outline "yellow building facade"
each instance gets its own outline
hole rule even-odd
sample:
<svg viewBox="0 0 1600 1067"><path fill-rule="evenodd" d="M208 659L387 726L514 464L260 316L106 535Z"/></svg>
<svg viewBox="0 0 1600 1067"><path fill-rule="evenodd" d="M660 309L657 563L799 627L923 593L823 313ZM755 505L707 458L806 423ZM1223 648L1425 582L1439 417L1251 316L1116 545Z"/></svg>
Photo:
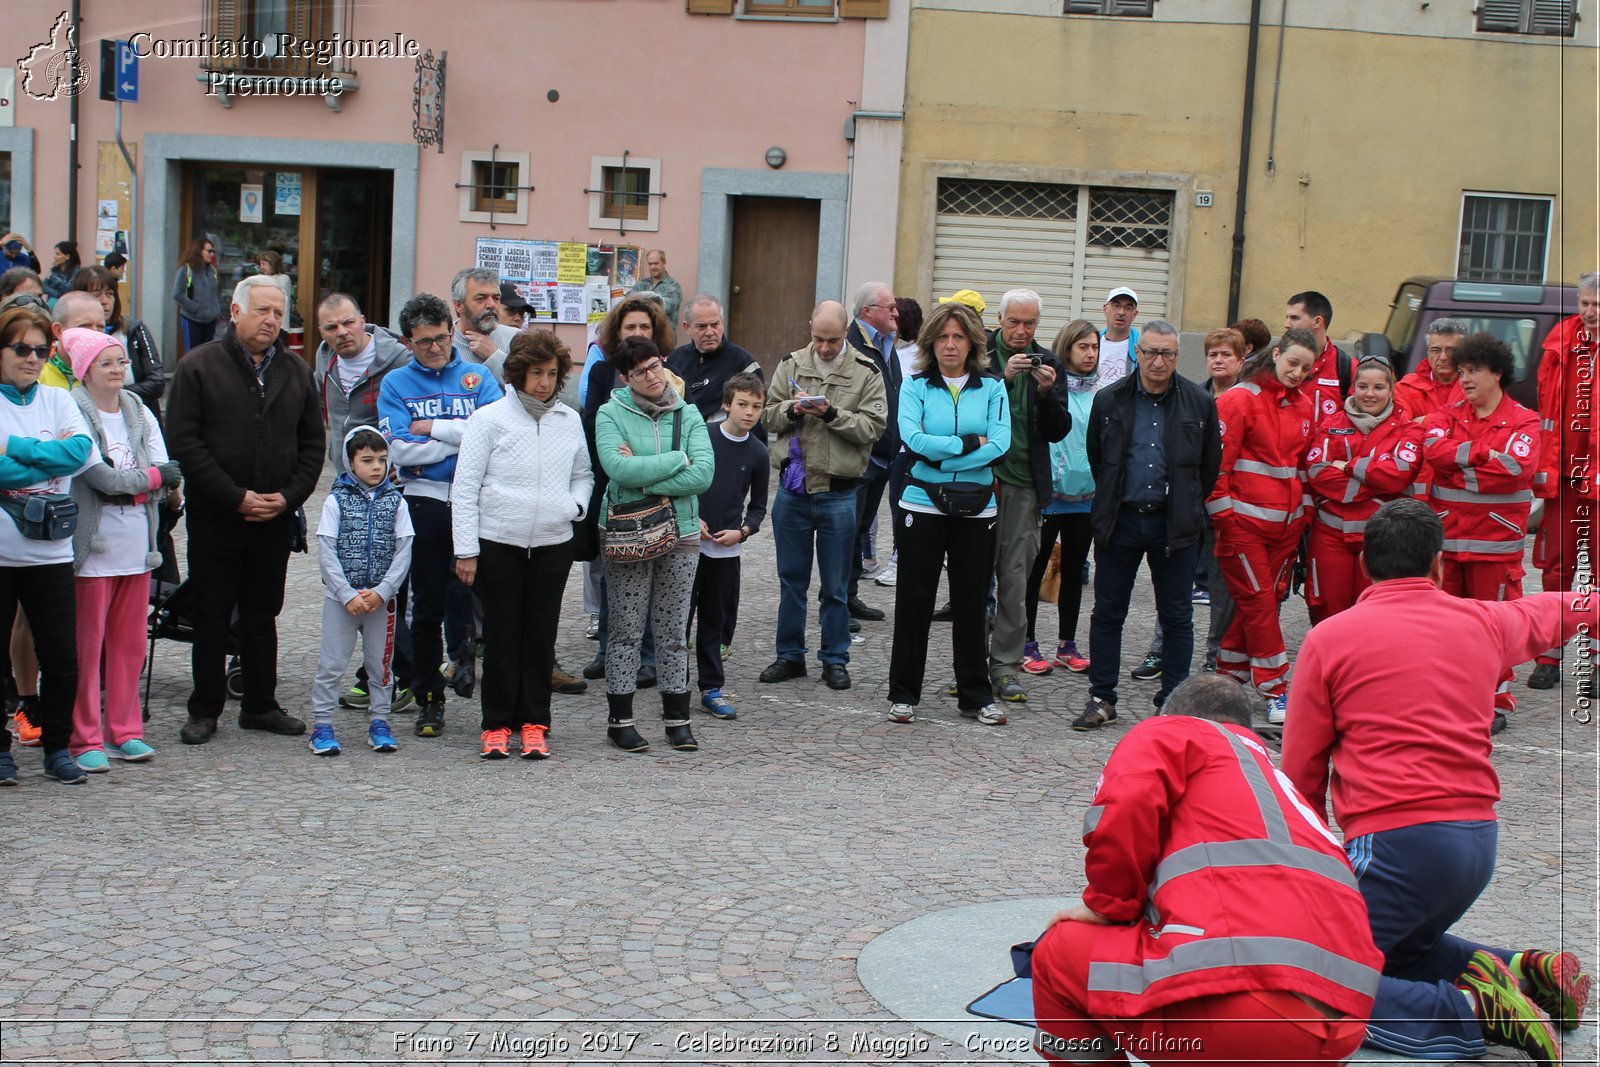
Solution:
<svg viewBox="0 0 1600 1067"><path fill-rule="evenodd" d="M1342 0L1107 0L916 0L911 16L896 274L897 290L924 299L974 287L993 302L1008 286L1034 287L1046 298L1042 339L1079 314L1098 322L1108 288L1127 283L1141 293L1141 319L1167 317L1189 332L1228 323L1252 7L1259 11L1237 311L1280 329L1285 297L1303 288L1323 291L1335 305L1334 336L1382 328L1398 281L1416 273L1569 282L1597 265L1597 20L1571 19L1572 36L1485 30L1472 0L1353 2ZM1089 9L1137 10L1149 16L1075 13ZM1548 14L1549 0L1526 2Z"/></svg>

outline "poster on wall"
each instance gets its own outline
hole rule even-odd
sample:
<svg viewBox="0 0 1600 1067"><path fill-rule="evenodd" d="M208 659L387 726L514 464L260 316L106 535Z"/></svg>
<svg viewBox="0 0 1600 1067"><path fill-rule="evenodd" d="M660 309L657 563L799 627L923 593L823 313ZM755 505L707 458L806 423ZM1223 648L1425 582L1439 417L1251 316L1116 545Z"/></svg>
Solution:
<svg viewBox="0 0 1600 1067"><path fill-rule="evenodd" d="M97 257L102 257L115 251L115 243L116 231L112 229L100 229L96 231L95 244L95 253Z"/></svg>
<svg viewBox="0 0 1600 1067"><path fill-rule="evenodd" d="M608 274L588 277L584 289L584 305L587 322L597 323L605 318L610 309L611 297L611 288Z"/></svg>
<svg viewBox="0 0 1600 1067"><path fill-rule="evenodd" d="M240 222L245 223L253 223L260 224L263 220L263 186L259 184L240 184Z"/></svg>
<svg viewBox="0 0 1600 1067"><path fill-rule="evenodd" d="M586 261L586 277L591 279L597 276L605 277L609 284L615 252L613 247L606 245L588 246Z"/></svg>
<svg viewBox="0 0 1600 1067"><path fill-rule="evenodd" d="M478 267L495 271L502 281L513 283L530 305L530 322L576 325L600 321L629 288L611 276L616 264L616 250L608 246L593 247L580 243L478 237L476 241L475 263ZM638 248L621 249L632 254L624 259L633 274L637 274ZM594 273L587 273L591 265L602 268Z"/></svg>
<svg viewBox="0 0 1600 1067"><path fill-rule="evenodd" d="M612 275L613 286L626 292L632 289L638 281L638 271L640 259L640 248L633 246L618 246L615 251Z"/></svg>
<svg viewBox="0 0 1600 1067"><path fill-rule="evenodd" d="M583 286L585 282L588 246L582 243L570 242L561 242L558 247L558 262L557 281L563 285Z"/></svg>
<svg viewBox="0 0 1600 1067"><path fill-rule="evenodd" d="M117 199L100 199L98 202L97 229L116 230L119 214L119 205Z"/></svg>
<svg viewBox="0 0 1600 1067"><path fill-rule="evenodd" d="M581 325L588 321L585 312L585 291L582 285L557 285L557 321L564 324Z"/></svg>

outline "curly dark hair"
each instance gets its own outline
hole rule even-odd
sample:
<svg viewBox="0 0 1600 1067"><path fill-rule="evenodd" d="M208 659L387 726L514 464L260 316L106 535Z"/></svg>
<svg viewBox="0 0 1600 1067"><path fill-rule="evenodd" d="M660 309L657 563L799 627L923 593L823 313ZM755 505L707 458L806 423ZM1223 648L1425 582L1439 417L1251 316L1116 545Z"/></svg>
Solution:
<svg viewBox="0 0 1600 1067"><path fill-rule="evenodd" d="M520 331L510 343L503 370L506 383L522 392L529 370L535 366L555 361L557 373L556 392L560 392L569 377L572 367L572 357L569 349L552 330L528 330Z"/></svg>
<svg viewBox="0 0 1600 1067"><path fill-rule="evenodd" d="M1490 333L1480 332L1468 336L1461 346L1452 354L1452 364L1458 371L1465 367L1480 367L1486 369L1497 376L1502 387L1513 381L1515 372L1515 359L1508 345Z"/></svg>
<svg viewBox="0 0 1600 1067"><path fill-rule="evenodd" d="M409 339L417 325L453 325L453 319L450 307L438 296L428 293L421 293L408 300L401 308L398 319L402 335Z"/></svg>

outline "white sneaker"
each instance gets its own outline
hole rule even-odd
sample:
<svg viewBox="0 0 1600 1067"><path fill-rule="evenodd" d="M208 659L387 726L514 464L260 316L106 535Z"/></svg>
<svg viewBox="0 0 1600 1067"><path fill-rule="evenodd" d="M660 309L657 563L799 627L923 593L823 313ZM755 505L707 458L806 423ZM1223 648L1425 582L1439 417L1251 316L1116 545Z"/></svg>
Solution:
<svg viewBox="0 0 1600 1067"><path fill-rule="evenodd" d="M1285 723L1286 717L1286 693L1268 698L1267 711L1267 722L1272 725L1281 725Z"/></svg>
<svg viewBox="0 0 1600 1067"><path fill-rule="evenodd" d="M907 724L915 722L915 707L907 704L896 703L891 705L888 716L888 722Z"/></svg>
<svg viewBox="0 0 1600 1067"><path fill-rule="evenodd" d="M976 716L978 723L985 725L1005 725L1007 721L1006 714L995 705L991 704L979 709Z"/></svg>
<svg viewBox="0 0 1600 1067"><path fill-rule="evenodd" d="M892 561L873 579L876 585L886 587L895 587L897 579L897 564Z"/></svg>

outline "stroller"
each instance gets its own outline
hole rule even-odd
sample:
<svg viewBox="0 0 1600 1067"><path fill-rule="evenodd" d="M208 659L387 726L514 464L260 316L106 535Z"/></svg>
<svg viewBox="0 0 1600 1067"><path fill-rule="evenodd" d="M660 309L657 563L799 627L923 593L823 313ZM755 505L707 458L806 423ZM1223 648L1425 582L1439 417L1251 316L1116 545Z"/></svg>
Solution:
<svg viewBox="0 0 1600 1067"><path fill-rule="evenodd" d="M159 571L151 577L150 609L148 629L150 648L146 663L144 704L147 710L155 656L156 640L163 639L192 644L194 632L194 604L201 592L192 579L176 583L164 579ZM238 654L238 621L236 612L229 628L227 648L228 658L225 680L226 695L231 700L240 700L243 695L243 679Z"/></svg>

